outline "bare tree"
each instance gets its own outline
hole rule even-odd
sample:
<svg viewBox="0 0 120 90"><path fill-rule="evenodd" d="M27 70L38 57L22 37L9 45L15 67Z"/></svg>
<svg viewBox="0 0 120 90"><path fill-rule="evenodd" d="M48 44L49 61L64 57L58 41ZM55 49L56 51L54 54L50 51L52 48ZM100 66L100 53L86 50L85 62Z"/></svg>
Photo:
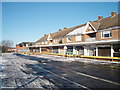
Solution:
<svg viewBox="0 0 120 90"><path fill-rule="evenodd" d="M13 46L13 41L9 40L5 40L1 41L0 45L2 48L2 52L5 52L9 50L7 49Z"/></svg>

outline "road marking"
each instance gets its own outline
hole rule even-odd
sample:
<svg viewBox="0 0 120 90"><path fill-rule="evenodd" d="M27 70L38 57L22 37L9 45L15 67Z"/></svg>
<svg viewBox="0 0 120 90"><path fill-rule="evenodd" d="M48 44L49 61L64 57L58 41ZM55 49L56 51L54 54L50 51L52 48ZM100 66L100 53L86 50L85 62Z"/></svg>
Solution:
<svg viewBox="0 0 120 90"><path fill-rule="evenodd" d="M54 75L59 77L72 83L83 88L88 89L86 90L91 90L91 89L83 85L77 83L73 81L61 76L54 73L41 67L39 66L35 66L34 64L35 67L40 68Z"/></svg>
<svg viewBox="0 0 120 90"><path fill-rule="evenodd" d="M85 74L86 73L82 73L75 71L71 71L73 72L81 75L84 76L88 77L99 80L109 83L115 84L116 85L120 85L120 83L119 83L105 79L101 78L91 75ZM50 65L64 70L68 70L69 69L62 68L54 65L48 64Z"/></svg>
<svg viewBox="0 0 120 90"><path fill-rule="evenodd" d="M71 71L73 72L81 75L84 76L94 79L103 81L109 83L117 85L120 85L120 83L119 83L105 79L101 78L91 75L85 74L86 73L82 73L75 71ZM49 64L50 65L61 69L65 70L67 69L63 68Z"/></svg>

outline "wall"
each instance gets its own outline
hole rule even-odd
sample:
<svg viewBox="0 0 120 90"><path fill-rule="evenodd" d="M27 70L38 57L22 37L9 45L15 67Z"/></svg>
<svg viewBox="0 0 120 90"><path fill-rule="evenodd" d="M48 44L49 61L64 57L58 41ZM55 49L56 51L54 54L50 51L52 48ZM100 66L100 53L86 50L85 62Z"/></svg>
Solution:
<svg viewBox="0 0 120 90"><path fill-rule="evenodd" d="M97 40L105 40L116 39L120 39L120 36L118 34L120 33L120 29L115 29L113 30L112 31L112 37L110 38L101 38L101 33L103 32L99 31L98 30L96 37L97 35Z"/></svg>

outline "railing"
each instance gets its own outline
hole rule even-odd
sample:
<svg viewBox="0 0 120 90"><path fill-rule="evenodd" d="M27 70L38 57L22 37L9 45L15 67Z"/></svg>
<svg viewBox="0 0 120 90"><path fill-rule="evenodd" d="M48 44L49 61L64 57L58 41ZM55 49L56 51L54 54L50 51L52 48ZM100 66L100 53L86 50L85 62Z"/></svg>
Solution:
<svg viewBox="0 0 120 90"><path fill-rule="evenodd" d="M89 42L96 41L96 38L90 38L86 39L86 41L91 41Z"/></svg>

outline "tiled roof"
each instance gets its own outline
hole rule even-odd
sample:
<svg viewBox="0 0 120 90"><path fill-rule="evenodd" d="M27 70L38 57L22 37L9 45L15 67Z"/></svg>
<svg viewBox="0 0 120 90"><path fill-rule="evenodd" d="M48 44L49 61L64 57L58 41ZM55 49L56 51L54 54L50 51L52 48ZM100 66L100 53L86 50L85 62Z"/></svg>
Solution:
<svg viewBox="0 0 120 90"><path fill-rule="evenodd" d="M99 21L98 20L96 21L90 21L90 22L96 30L100 30L109 28L115 26L119 26L120 22L120 14L110 17L105 18Z"/></svg>
<svg viewBox="0 0 120 90"><path fill-rule="evenodd" d="M99 30L104 29L115 26L120 26L117 24L120 24L120 14L118 14L118 15L110 17L103 19L100 21L100 25L98 29Z"/></svg>
<svg viewBox="0 0 120 90"><path fill-rule="evenodd" d="M59 31L54 33L50 33L50 34L53 40L55 38L63 37L75 29L76 29L85 25L86 24L84 24L70 28L62 30ZM40 42L48 40L47 39L48 35L45 35L37 41L35 42Z"/></svg>
<svg viewBox="0 0 120 90"><path fill-rule="evenodd" d="M48 40L47 39L48 35L45 34L43 37L36 41L36 42L40 42Z"/></svg>
<svg viewBox="0 0 120 90"><path fill-rule="evenodd" d="M89 21L97 31L99 27L100 26L100 22L98 21Z"/></svg>
<svg viewBox="0 0 120 90"><path fill-rule="evenodd" d="M22 45L29 44L30 46L30 44L34 45L36 43L34 42L21 42L23 43L19 43L18 45Z"/></svg>
<svg viewBox="0 0 120 90"><path fill-rule="evenodd" d="M103 19L99 21L100 20L94 21L89 21L93 26L96 30L106 29L107 28L115 26L120 26L117 24L120 24L120 14L117 15L105 18L103 18ZM72 31L78 28L86 25L87 24L84 24L77 26L63 30L57 31L59 32L51 33L50 34L52 37L52 39L56 38L63 37ZM45 35L37 41L35 42L40 42L48 40L47 39L48 35Z"/></svg>

